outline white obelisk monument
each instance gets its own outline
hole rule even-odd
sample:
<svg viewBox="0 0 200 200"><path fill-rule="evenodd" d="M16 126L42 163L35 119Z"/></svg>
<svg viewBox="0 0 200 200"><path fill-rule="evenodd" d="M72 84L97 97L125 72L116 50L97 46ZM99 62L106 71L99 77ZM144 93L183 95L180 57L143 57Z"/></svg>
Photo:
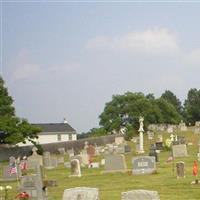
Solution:
<svg viewBox="0 0 200 200"><path fill-rule="evenodd" d="M144 153L143 136L144 131L143 127L144 125L143 124L144 118L140 116L139 119L140 126L138 131L139 133L139 140L140 138L139 143L140 141L139 146L139 152L137 153Z"/></svg>

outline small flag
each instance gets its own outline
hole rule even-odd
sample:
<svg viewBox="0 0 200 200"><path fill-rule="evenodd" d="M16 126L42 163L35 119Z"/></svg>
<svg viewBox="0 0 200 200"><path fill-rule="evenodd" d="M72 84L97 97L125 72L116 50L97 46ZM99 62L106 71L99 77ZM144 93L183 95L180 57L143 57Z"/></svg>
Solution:
<svg viewBox="0 0 200 200"><path fill-rule="evenodd" d="M20 166L21 170L27 170L27 162L23 161L20 163Z"/></svg>
<svg viewBox="0 0 200 200"><path fill-rule="evenodd" d="M13 174L17 174L17 167L15 166L11 166L10 171L9 170L10 175Z"/></svg>
<svg viewBox="0 0 200 200"><path fill-rule="evenodd" d="M197 177L198 173L198 168L197 161L194 161L193 168L193 176Z"/></svg>

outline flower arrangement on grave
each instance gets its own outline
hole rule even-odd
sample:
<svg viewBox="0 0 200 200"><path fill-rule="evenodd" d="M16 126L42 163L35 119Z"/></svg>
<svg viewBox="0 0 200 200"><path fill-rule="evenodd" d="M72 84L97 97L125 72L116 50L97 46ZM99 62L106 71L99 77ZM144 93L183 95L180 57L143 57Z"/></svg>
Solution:
<svg viewBox="0 0 200 200"><path fill-rule="evenodd" d="M30 195L28 193L24 192L20 192L16 197L17 200L29 200L30 199Z"/></svg>

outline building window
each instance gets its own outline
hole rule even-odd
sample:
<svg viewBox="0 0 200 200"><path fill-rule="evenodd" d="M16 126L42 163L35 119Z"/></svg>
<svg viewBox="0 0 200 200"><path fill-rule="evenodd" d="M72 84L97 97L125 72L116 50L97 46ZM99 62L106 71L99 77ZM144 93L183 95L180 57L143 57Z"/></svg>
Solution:
<svg viewBox="0 0 200 200"><path fill-rule="evenodd" d="M61 134L58 134L57 137L57 141L61 141Z"/></svg>
<svg viewBox="0 0 200 200"><path fill-rule="evenodd" d="M69 134L69 141L73 140L72 139L72 134Z"/></svg>

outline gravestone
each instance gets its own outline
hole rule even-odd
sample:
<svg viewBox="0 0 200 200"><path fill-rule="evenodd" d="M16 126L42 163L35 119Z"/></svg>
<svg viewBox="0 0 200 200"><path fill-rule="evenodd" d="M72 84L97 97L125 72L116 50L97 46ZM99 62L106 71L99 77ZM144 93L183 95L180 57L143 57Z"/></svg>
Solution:
<svg viewBox="0 0 200 200"><path fill-rule="evenodd" d="M81 177L81 174L80 163L78 159L73 159L71 162L71 173L70 177Z"/></svg>
<svg viewBox="0 0 200 200"><path fill-rule="evenodd" d="M124 155L114 154L112 155L110 155L106 157L105 162L105 172L104 170L105 174L107 172L126 172L127 170L127 166L125 161L125 157Z"/></svg>
<svg viewBox="0 0 200 200"><path fill-rule="evenodd" d="M88 167L89 168L99 168L99 162L93 162L89 164Z"/></svg>
<svg viewBox="0 0 200 200"><path fill-rule="evenodd" d="M155 173L156 172L156 168L155 157L151 156L138 156L140 157L136 157L132 159L132 167L133 165L132 174L134 175L151 174Z"/></svg>
<svg viewBox="0 0 200 200"><path fill-rule="evenodd" d="M52 159L50 153L51 152L44 152L43 155L43 159L44 167L47 169L53 169L54 168L52 164Z"/></svg>
<svg viewBox="0 0 200 200"><path fill-rule="evenodd" d="M65 168L71 168L71 166L70 162L65 162L64 165Z"/></svg>
<svg viewBox="0 0 200 200"><path fill-rule="evenodd" d="M156 161L157 163L158 161L158 155L156 151L156 147L155 144L151 144L149 155L150 156L154 156Z"/></svg>
<svg viewBox="0 0 200 200"><path fill-rule="evenodd" d="M101 159L101 165L105 165L105 159Z"/></svg>
<svg viewBox="0 0 200 200"><path fill-rule="evenodd" d="M63 164L64 162L64 157L62 156L58 156L57 159L57 163L59 164Z"/></svg>
<svg viewBox="0 0 200 200"><path fill-rule="evenodd" d="M95 147L93 145L89 145L87 149L87 153L89 158L88 158L90 162L92 161L95 155Z"/></svg>
<svg viewBox="0 0 200 200"><path fill-rule="evenodd" d="M65 155L66 154L64 146L63 148L58 148L58 152L62 155Z"/></svg>
<svg viewBox="0 0 200 200"><path fill-rule="evenodd" d="M184 177L185 177L185 166L184 162L180 162L176 163L176 166L177 178Z"/></svg>
<svg viewBox="0 0 200 200"><path fill-rule="evenodd" d="M148 138L149 140L153 140L154 138L154 132L152 131L147 131Z"/></svg>
<svg viewBox="0 0 200 200"><path fill-rule="evenodd" d="M159 195L157 191L143 190L131 190L133 191L123 192L121 194L121 200L160 200L160 199Z"/></svg>
<svg viewBox="0 0 200 200"><path fill-rule="evenodd" d="M74 155L74 149L71 149L67 151L67 152L69 156L69 158L73 157Z"/></svg>
<svg viewBox="0 0 200 200"><path fill-rule="evenodd" d="M168 126L167 131L169 133L173 133L173 126Z"/></svg>
<svg viewBox="0 0 200 200"><path fill-rule="evenodd" d="M99 200L99 190L96 188L80 187L76 187L78 188L65 189L64 192L62 200Z"/></svg>
<svg viewBox="0 0 200 200"><path fill-rule="evenodd" d="M20 191L28 193L31 197L31 200L46 200L46 194L44 190L43 189L43 183L41 177L38 177L40 176L36 174L34 175L25 176L21 177L20 182Z"/></svg>
<svg viewBox="0 0 200 200"><path fill-rule="evenodd" d="M182 121L181 122L179 125L180 132L181 131L187 131L187 127L185 123Z"/></svg>
<svg viewBox="0 0 200 200"><path fill-rule="evenodd" d="M124 142L124 137L116 137L115 140L115 144L117 145L125 143Z"/></svg>
<svg viewBox="0 0 200 200"><path fill-rule="evenodd" d="M163 150L163 142L157 142L155 143L156 147L156 150Z"/></svg>
<svg viewBox="0 0 200 200"><path fill-rule="evenodd" d="M10 173L11 167L12 166L3 166L3 176L2 176L4 181L12 181L17 180L17 174L15 173L10 174L12 173Z"/></svg>
<svg viewBox="0 0 200 200"><path fill-rule="evenodd" d="M182 144L178 145L173 145L172 147L173 157L176 157L174 158L179 157L187 157L188 155L187 150L187 146L185 144Z"/></svg>
<svg viewBox="0 0 200 200"><path fill-rule="evenodd" d="M33 147L32 152L33 152L31 156L29 158L28 156L27 166L28 164L28 169L34 169L38 164L42 166L43 166L43 157L39 155L38 155L36 151L37 151L37 148Z"/></svg>

